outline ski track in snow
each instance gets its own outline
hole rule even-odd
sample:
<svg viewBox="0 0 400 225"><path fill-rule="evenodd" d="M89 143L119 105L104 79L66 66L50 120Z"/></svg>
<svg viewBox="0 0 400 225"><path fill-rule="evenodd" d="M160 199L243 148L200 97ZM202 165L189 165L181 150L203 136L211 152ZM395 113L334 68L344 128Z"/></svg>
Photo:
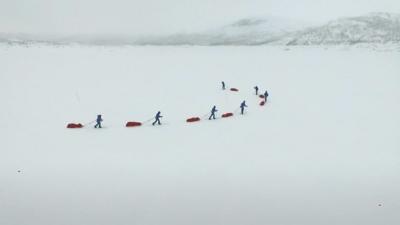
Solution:
<svg viewBox="0 0 400 225"><path fill-rule="evenodd" d="M8 225L135 224L183 224L238 224L331 224L396 225L400 223L400 160L400 106L399 71L400 51L378 52L367 49L319 48L311 47L157 47L0 46L0 154L0 224ZM207 114L214 104L219 110L218 115L235 110L244 99L249 106L246 115L189 124L185 122L186 118ZM91 122L99 113L103 115L105 129L86 128L73 130L64 128L68 122ZM163 125L153 127L150 123L138 128L125 128L126 121L143 121L154 116L159 109L163 113ZM260 99L253 94L255 84L271 93L265 107L258 106ZM231 87L240 88L237 93L219 90L222 79Z"/></svg>

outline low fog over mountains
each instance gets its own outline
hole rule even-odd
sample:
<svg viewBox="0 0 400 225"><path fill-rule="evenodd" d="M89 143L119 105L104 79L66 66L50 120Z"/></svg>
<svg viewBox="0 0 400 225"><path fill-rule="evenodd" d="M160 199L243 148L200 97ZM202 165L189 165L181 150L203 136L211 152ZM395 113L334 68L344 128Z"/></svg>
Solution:
<svg viewBox="0 0 400 225"><path fill-rule="evenodd" d="M140 37L128 36L113 36L109 35L99 36L79 36L61 37L37 36L22 34L0 34L0 42L12 44L30 44L35 43L58 44L71 44L73 43L95 45L206 45L313 45L352 45L361 43L382 44L400 44L400 14L390 13L371 13L366 15L355 17L341 18L319 26L311 26L306 24L279 18L272 17L262 18L248 18L240 20L228 25L202 32L190 33L182 33L164 36L144 36Z"/></svg>

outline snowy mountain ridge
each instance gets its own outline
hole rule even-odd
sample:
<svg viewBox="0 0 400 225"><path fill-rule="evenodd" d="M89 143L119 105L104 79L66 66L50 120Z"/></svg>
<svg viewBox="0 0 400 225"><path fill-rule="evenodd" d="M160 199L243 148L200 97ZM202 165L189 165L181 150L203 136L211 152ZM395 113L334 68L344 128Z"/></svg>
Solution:
<svg viewBox="0 0 400 225"><path fill-rule="evenodd" d="M292 45L333 45L344 44L349 45L363 43L394 44L400 44L400 14L380 13L371 13L364 16L345 18L338 19L318 27L309 28L299 32L296 32L286 37L287 42L283 44Z"/></svg>
<svg viewBox="0 0 400 225"><path fill-rule="evenodd" d="M208 30L203 32L187 33L179 33L171 35L161 36L144 36L140 37L126 36L101 36L47 37L46 38L38 36L18 34L0 34L0 42L12 44L29 44L40 43L60 45L75 43L89 45L201 45L205 46L226 45L288 45L292 46L299 45L343 45L366 44L400 44L400 14L394 13L388 13L374 12L362 16L342 18L331 21L323 25L315 26L306 25L297 21L274 17L255 17L242 19L221 27Z"/></svg>

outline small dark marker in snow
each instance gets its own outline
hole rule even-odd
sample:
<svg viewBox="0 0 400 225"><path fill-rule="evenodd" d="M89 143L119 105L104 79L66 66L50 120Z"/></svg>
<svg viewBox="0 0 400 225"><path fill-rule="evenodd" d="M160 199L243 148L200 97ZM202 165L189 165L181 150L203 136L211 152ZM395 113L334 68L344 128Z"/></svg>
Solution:
<svg viewBox="0 0 400 225"><path fill-rule="evenodd" d="M16 171L19 173L22 171L20 170Z"/></svg>
<svg viewBox="0 0 400 225"><path fill-rule="evenodd" d="M379 207L383 206L381 205L383 204L378 204Z"/></svg>

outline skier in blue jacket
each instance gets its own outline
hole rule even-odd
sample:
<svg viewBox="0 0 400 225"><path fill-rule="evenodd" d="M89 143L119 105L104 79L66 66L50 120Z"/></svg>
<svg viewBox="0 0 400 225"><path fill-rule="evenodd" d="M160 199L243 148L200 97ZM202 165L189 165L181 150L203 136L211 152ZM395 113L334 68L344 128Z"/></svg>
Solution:
<svg viewBox="0 0 400 225"><path fill-rule="evenodd" d="M267 89L264 94L264 101L267 102L268 93Z"/></svg>
<svg viewBox="0 0 400 225"><path fill-rule="evenodd" d="M257 96L258 94L259 89L258 86L255 86L254 88L256 93Z"/></svg>
<svg viewBox="0 0 400 225"><path fill-rule="evenodd" d="M216 105L215 107L214 105L211 111L211 116L210 114L209 120L213 119L211 118L216 119L215 114L215 113L219 111L216 109Z"/></svg>
<svg viewBox="0 0 400 225"><path fill-rule="evenodd" d="M247 106L245 101L243 101L240 106L241 110L241 114L243 115L244 113L244 108L247 107L249 106Z"/></svg>
<svg viewBox="0 0 400 225"><path fill-rule="evenodd" d="M222 90L225 90L226 89L225 82L224 81L220 82L222 83Z"/></svg>
<svg viewBox="0 0 400 225"><path fill-rule="evenodd" d="M95 128L102 128L101 123L103 120L101 116L102 115L97 115L96 124L94 127Z"/></svg>
<svg viewBox="0 0 400 225"><path fill-rule="evenodd" d="M155 117L155 121L151 124L154 126L157 122L159 126L160 124L161 126L160 118L164 117L160 115L162 114L161 113L159 110Z"/></svg>

